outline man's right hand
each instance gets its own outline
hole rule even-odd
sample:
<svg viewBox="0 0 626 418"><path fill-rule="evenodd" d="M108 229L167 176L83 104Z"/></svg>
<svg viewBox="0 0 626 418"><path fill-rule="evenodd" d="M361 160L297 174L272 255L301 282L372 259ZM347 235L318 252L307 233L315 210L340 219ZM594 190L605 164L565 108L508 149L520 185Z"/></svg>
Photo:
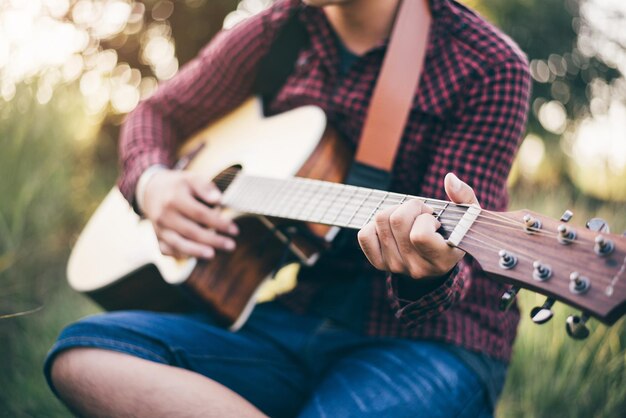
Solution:
<svg viewBox="0 0 626 418"><path fill-rule="evenodd" d="M221 192L213 182L207 180L205 176L190 172L169 170L163 170L153 175L145 187L142 209L145 215L152 223L158 239L161 252L165 255L180 257L189 256L207 259L214 258L216 250L232 251L235 247L235 241L230 237L238 234L238 228L232 220L222 214L219 207Z"/></svg>

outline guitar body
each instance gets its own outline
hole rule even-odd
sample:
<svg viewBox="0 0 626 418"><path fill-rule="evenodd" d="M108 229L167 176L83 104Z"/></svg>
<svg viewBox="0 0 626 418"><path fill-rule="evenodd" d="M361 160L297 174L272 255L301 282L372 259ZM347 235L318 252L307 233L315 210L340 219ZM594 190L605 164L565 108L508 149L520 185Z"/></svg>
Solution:
<svg viewBox="0 0 626 418"><path fill-rule="evenodd" d="M218 252L213 260L203 261L192 258L180 260L160 254L156 236L149 221L140 218L115 187L100 205L79 237L70 257L67 273L71 288L88 295L105 309L143 309L165 311L187 310L198 302L212 312L219 322L233 329L239 328L246 320L254 305L255 295L260 286L277 268L286 251L291 251L305 264L313 264L332 236L331 227L294 221L286 221L224 210L240 227L236 250L231 253ZM226 178L239 170L248 174L277 178L302 177L338 182L344 179L352 160L352 153L328 125L323 110L313 106L302 107L268 118L263 117L261 105L257 99L251 99L191 139L182 149L181 155L190 157L186 169L205 175L207 179Z"/></svg>

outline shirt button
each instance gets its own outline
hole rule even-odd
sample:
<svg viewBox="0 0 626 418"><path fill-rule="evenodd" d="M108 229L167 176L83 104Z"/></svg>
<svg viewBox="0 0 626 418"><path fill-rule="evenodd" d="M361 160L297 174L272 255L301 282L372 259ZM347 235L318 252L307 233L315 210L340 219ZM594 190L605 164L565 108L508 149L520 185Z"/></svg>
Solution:
<svg viewBox="0 0 626 418"><path fill-rule="evenodd" d="M309 60L308 56L304 55L303 55L299 57L296 63L297 68L298 67L301 67L305 65L309 62Z"/></svg>

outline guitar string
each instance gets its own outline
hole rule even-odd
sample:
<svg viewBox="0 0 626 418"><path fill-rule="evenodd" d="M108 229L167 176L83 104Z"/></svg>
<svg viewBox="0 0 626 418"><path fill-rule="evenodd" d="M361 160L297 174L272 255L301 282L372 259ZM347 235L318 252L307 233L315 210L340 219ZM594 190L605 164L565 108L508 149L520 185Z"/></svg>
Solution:
<svg viewBox="0 0 626 418"><path fill-rule="evenodd" d="M408 195L403 195L404 198L408 197L410 199L418 199L423 200L426 202L430 201L435 202L440 202L442 203L437 203L433 209L441 209L445 207L447 212L452 212L461 214L465 214L466 210L459 210L454 208L454 206L445 206L451 204L458 206L462 206L461 204L457 204L452 202L441 201L437 199L432 199L417 197L412 197ZM502 217L503 220L512 225L521 225L505 217ZM339 184L337 183L324 182L324 183L335 184ZM484 217L488 217L490 216L482 215ZM320 203L327 203L325 202L317 202ZM445 204L442 207L441 204ZM365 205L362 207L366 207Z"/></svg>
<svg viewBox="0 0 626 418"><path fill-rule="evenodd" d="M514 221L497 213L492 212L490 211L482 210L478 217L488 219L497 222L504 222L502 223L491 223L476 219L475 222L477 222L502 228L505 228L517 230L521 226L523 230L531 232L537 235L541 235L549 237L558 237L558 233L548 231L534 227L527 227L526 223L522 221ZM467 211L457 209L453 206L445 206L445 212L463 214ZM569 243L579 244L586 243L593 243L594 241L583 239L565 240ZM406 195L410 199L420 199L420 200L446 203L446 205L453 202L438 201L438 199L430 199L418 197L413 197ZM437 203L433 209L441 209L444 207ZM221 180L224 177L216 179L216 183ZM337 184L339 183L323 182L330 184ZM321 204L327 202L318 202ZM511 225L513 226L507 226L506 224ZM233 175L232 178L237 177Z"/></svg>
<svg viewBox="0 0 626 418"><path fill-rule="evenodd" d="M495 222L488 222L488 221L476 219L474 222L493 226L500 228L513 230L518 231L530 232L534 235L543 236L550 238L557 238L559 234L535 228L528 228L523 224L512 224L515 226L509 226L513 223L505 224L496 222L501 222L497 219L495 219ZM581 240L576 240L566 239L565 241L569 244L579 244L590 243L593 241ZM462 219L462 217L447 217L446 219L449 221L458 221ZM484 216L482 217L491 220L494 218ZM440 216L442 212L441 210L436 216ZM441 223L442 219L437 218ZM466 212L461 212L457 212L463 214ZM448 212L447 208L445 212ZM323 215L321 219L323 221Z"/></svg>
<svg viewBox="0 0 626 418"><path fill-rule="evenodd" d="M499 216L493 213L494 216L486 216L486 214L478 217L487 219L487 221L480 219L474 220L477 222L502 228L518 230L528 230L540 235L552 237L556 237L557 235L544 230L533 228L526 228L526 223L521 221L517 222L503 216ZM474 241L483 246L492 248L499 251L500 247L496 244L504 244L490 236L471 230L462 238ZM440 219L442 226L448 226L455 227L462 216L458 217L450 217L446 219ZM516 251L515 255L524 260L533 261L535 258L523 251ZM459 210L452 207L445 208L445 213L456 213L461 215L465 214L466 210ZM470 234L472 232L481 235L494 242L495 244L481 239ZM432 204L433 209L443 209L444 207L437 204ZM577 244L583 243L580 241L572 241ZM423 199L425 201L436 199ZM444 212L441 210L439 214L440 215ZM318 202L322 204L326 202Z"/></svg>
<svg viewBox="0 0 626 418"><path fill-rule="evenodd" d="M511 226L504 224L500 223L490 222L483 220L476 219L474 222L498 227L515 231L522 231L525 233L530 232L534 235L540 236L544 236L550 238L556 238L559 236L555 233L551 233L547 231L541 230L534 228L520 228L519 225ZM461 217L449 217L445 218L438 218L439 222L443 224L451 225L455 226L459 223L457 222L463 218ZM570 240L566 240L568 244L581 244L585 243L584 241ZM440 216L442 211L440 211L436 216Z"/></svg>
<svg viewBox="0 0 626 418"><path fill-rule="evenodd" d="M499 251L499 247L497 245L491 244L476 237L470 235L466 235L462 240L468 239L472 240L476 242L485 247L491 247L491 248ZM607 281L603 280L603 276L597 276L597 278L594 277L593 281L599 281L601 286L606 285ZM517 258L533 262L534 261L533 257L529 257L525 255L522 255ZM609 287L613 285L613 280L608 280L608 284ZM539 280L538 283L542 283ZM517 252L515 255L517 256ZM566 300L566 298L563 299ZM598 273L593 273L596 274Z"/></svg>
<svg viewBox="0 0 626 418"><path fill-rule="evenodd" d="M496 223L498 220L494 222L490 222L486 220L477 219L472 222L486 225L495 226L499 228L507 229L515 231L520 231L530 235L543 236L549 238L557 238L559 234L535 228L526 228L524 223L524 228L520 228L520 225L511 226L506 224ZM458 221L462 220L462 216L458 217L452 216L444 218L439 218L442 212L434 213L440 223L448 222L447 225L458 225ZM579 244L590 243L590 241L566 239L564 241L568 244ZM446 208L445 212L447 212Z"/></svg>
<svg viewBox="0 0 626 418"><path fill-rule="evenodd" d="M452 204L456 206L469 207L470 205L459 204L431 198L426 198L415 196L405 195L398 193L393 193L399 195L405 198L407 197L411 199L418 199L422 200L426 202L430 201L439 205L443 204L446 205ZM293 179L303 181L317 182L330 185L347 186L339 183L335 183L321 180L310 179L298 177L294 177ZM244 176L252 179L270 180L274 180L274 179L265 177L255 176ZM465 210L459 210L454 208L455 207L448 207L448 210L452 212L465 213ZM223 177L229 177L234 179L237 175L225 175L220 178L216 179L216 183L221 182ZM513 223L515 222L505 217L502 217L502 219L508 222ZM224 184L223 187L225 188L233 181L228 179L228 184ZM385 191L380 190L370 189L362 188L365 190L369 190L383 192ZM288 180L280 179L276 179L282 181L290 181ZM323 201L318 203L324 203Z"/></svg>
<svg viewBox="0 0 626 418"><path fill-rule="evenodd" d="M294 177L290 179L276 179L268 177L256 176L251 176L243 174L244 178L264 180L277 180L286 182L295 180L294 183L298 181L316 183L318 182L323 184L356 187L358 186L345 185L340 183L335 183L327 181L321 180L298 177ZM216 184L220 185L225 189L231 184L235 177L239 176L241 174L237 173L235 174L225 174L221 175L214 180ZM416 196L405 195L398 193L393 193L415 199L427 201L437 202L437 204L449 204L451 203L458 206L471 206L469 205L458 204L437 199L429 198L424 198ZM381 190L362 188L366 190L376 191L385 193L387 192ZM466 211L458 211L463 213Z"/></svg>
<svg viewBox="0 0 626 418"><path fill-rule="evenodd" d="M531 228L527 230L524 228L519 228L519 226L512 226L506 225L490 222L483 220L476 219L473 223L477 223L486 225L495 226L499 228L507 229L520 232L523 232L528 235L533 235L556 239L559 236L558 233L552 233L548 231ZM563 240L567 245L572 244L588 244L592 242L590 241L578 240L574 239L565 239ZM459 220L462 218L447 218L453 220Z"/></svg>
<svg viewBox="0 0 626 418"><path fill-rule="evenodd" d="M430 201L436 205L438 205L434 208L441 208L442 203L444 206L452 204L455 206L449 206L446 209L447 212L454 212L463 214L467 211L454 208L457 206L460 207L469 207L470 205L459 204L436 199L419 197L417 196L404 195L397 193L405 198L422 200L426 202ZM522 222L517 222L503 216L487 211L489 215L495 216L512 225L526 225ZM318 182L328 184L345 186L339 183L334 183L321 180L317 180L297 177L293 179L304 181ZM225 175L220 178L216 179L216 183L224 177L231 178L228 182L230 184L235 177L237 177L238 173L236 174L231 174ZM245 176L245 177L254 179L255 178L263 180L267 179L272 180L271 178L256 176ZM225 189L228 184L227 184L223 185ZM484 217L490 217L483 214ZM286 181L282 179L276 179L279 180ZM318 203L324 203L323 201ZM382 192L384 191L376 190Z"/></svg>
<svg viewBox="0 0 626 418"><path fill-rule="evenodd" d="M495 238L477 231L471 231L471 232L482 236L498 244L506 246L506 244L499 240ZM561 261L558 257L553 259L553 264L564 266L564 270L568 270L569 265L565 260ZM587 271L588 274L592 274L597 277L599 281L603 284L606 282L600 272L593 270ZM516 250L513 254L517 255L518 253L523 255L529 260L534 261L534 257L533 257L527 253L520 250Z"/></svg>
<svg viewBox="0 0 626 418"><path fill-rule="evenodd" d="M523 224L514 224L514 226L510 226L511 224L496 223L500 220L496 219L494 223L479 219L477 219L473 222L493 226L500 228L518 231L525 231L523 232L539 236L544 236L550 238L557 238L559 234L535 228L528 228ZM462 218L463 217L456 217L438 218L439 222L448 221L448 224L454 223L453 225L457 225ZM593 241L581 240L577 240L565 239L564 241L570 244L581 244L590 243ZM441 216L442 210L435 216ZM491 220L494 218L484 217L483 218ZM457 213L464 214L466 212L459 212ZM323 215L320 219L323 220Z"/></svg>
<svg viewBox="0 0 626 418"><path fill-rule="evenodd" d="M469 235L470 232L478 234L491 240L497 244L504 244L504 243L478 231L470 230L465 236L466 237L493 248L499 249L497 245L491 244L486 241L483 241L473 236ZM525 223L506 222L508 223L512 223L516 225L516 228L507 225L491 223L488 222L475 220L476 222L480 222L496 226L502 228L506 228L518 230L517 226L523 225L525 226ZM439 221L444 225L455 227L458 223L453 221L459 221L462 217L457 218L448 218L447 220L443 219ZM517 250L515 253L515 255L527 260L532 261L536 258L525 252ZM554 236L546 231L541 231L550 235L550 238ZM459 213L466 213L463 211L456 211ZM573 241L576 243L583 243L580 241ZM592 274L598 274L600 273L594 272ZM508 218L504 218L504 219L508 221ZM496 220L501 222L499 219ZM600 280L603 281L601 278L600 276Z"/></svg>
<svg viewBox="0 0 626 418"><path fill-rule="evenodd" d="M470 236L470 232L481 236L495 243L494 247L498 248L498 250L503 249L508 247L506 244L486 234L476 231L469 231L464 237ZM526 252L518 249L510 252L516 256L520 255L525 258L533 261L537 259L537 258Z"/></svg>

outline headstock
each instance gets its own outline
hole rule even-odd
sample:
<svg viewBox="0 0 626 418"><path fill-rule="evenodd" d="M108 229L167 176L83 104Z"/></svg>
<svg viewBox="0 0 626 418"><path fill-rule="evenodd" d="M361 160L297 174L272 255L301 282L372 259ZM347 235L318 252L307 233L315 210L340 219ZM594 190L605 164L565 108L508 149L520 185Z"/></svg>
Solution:
<svg viewBox="0 0 626 418"><path fill-rule="evenodd" d="M509 283L514 286L502 296L501 308L507 308L513 301L519 288L527 288L549 296L543 306L534 308L530 314L535 323L545 323L552 317L551 306L555 301L559 300L582 310L582 316L569 316L566 326L568 334L574 338L585 338L588 332L584 324L591 315L610 326L626 313L626 237L610 234L606 223L597 217L587 223L587 228L569 225L572 213L567 211L559 221L528 210L509 212L492 212L483 210L468 230L459 247L471 254L494 279Z"/></svg>

